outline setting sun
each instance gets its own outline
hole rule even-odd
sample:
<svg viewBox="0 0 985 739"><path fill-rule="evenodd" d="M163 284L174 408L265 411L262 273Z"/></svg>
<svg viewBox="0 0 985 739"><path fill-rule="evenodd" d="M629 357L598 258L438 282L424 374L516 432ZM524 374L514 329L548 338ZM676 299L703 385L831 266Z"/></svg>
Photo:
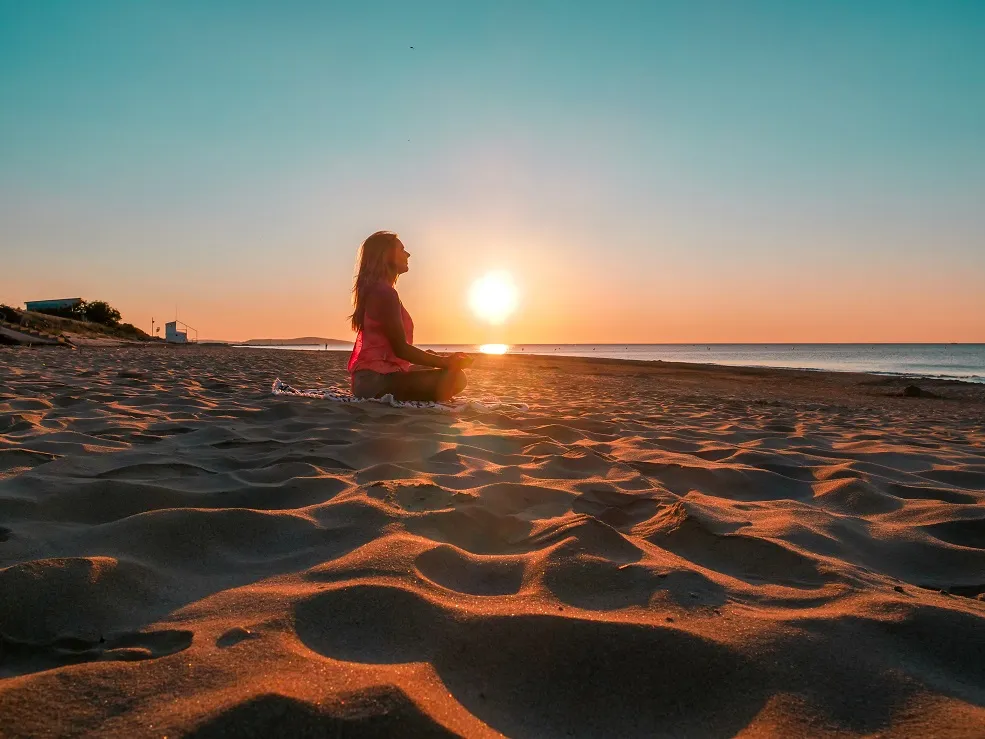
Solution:
<svg viewBox="0 0 985 739"><path fill-rule="evenodd" d="M481 318L493 324L501 324L514 311L517 301L517 292L511 276L507 272L500 271L487 274L472 284L469 296L469 303L475 313Z"/></svg>

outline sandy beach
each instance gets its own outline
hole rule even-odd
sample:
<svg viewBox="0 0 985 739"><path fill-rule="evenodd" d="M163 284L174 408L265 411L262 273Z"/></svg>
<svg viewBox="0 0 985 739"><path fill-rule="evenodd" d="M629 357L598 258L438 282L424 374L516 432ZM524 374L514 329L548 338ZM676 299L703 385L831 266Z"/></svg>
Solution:
<svg viewBox="0 0 985 739"><path fill-rule="evenodd" d="M529 404L529 410L439 412L272 396L274 378L305 388L344 382L346 353L141 345L139 348L0 349L0 737L398 736L983 736L985 715L985 387L931 380L916 383L941 397L901 397L907 380L861 375L520 356L478 358L466 395Z"/></svg>

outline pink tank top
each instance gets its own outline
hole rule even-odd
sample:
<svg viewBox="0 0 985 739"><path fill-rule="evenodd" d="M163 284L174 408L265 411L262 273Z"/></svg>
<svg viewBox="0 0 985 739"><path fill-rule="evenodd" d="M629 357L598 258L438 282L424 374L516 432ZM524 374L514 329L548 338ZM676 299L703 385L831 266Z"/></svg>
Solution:
<svg viewBox="0 0 985 739"><path fill-rule="evenodd" d="M362 370L370 370L383 374L401 371L409 371L411 363L396 356L390 343L383 330L383 324L372 314L370 303L364 316L363 327L357 334L353 350L348 365L349 374ZM414 324L409 314L401 302L400 306L402 322L407 343L412 345ZM381 289L393 289L386 285L381 285Z"/></svg>

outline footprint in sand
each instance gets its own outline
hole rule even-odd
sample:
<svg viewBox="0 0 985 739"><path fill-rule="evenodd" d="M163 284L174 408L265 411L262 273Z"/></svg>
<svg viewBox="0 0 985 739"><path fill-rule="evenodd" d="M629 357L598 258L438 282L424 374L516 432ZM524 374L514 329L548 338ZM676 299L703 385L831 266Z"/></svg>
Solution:
<svg viewBox="0 0 985 739"><path fill-rule="evenodd" d="M415 567L422 576L446 589L462 593L483 596L512 595L519 592L523 582L524 564L521 556L474 555L446 544L422 552L415 560Z"/></svg>
<svg viewBox="0 0 985 739"><path fill-rule="evenodd" d="M74 664L102 661L136 661L160 658L185 650L192 644L193 632L185 630L162 630L158 631L125 633L102 638L95 641L65 636L42 642L22 641L0 634L0 678L22 675Z"/></svg>
<svg viewBox="0 0 985 739"><path fill-rule="evenodd" d="M578 734L604 736L703 735L732 735L751 720L765 701L762 668L732 649L675 628L616 623L543 614L511 614L460 610L403 588L360 585L328 590L297 603L294 615L298 639L312 651L336 660L379 665L425 662L433 666L445 689L465 708L494 729L510 736L561 736Z"/></svg>

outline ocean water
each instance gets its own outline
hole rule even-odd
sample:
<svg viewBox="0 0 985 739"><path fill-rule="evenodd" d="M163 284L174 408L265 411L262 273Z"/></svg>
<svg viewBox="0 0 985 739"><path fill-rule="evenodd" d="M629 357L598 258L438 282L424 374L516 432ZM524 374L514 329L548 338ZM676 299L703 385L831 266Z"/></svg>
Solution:
<svg viewBox="0 0 985 739"><path fill-rule="evenodd" d="M593 344L521 344L508 347L507 353L608 358L714 364L734 366L756 366L855 372L962 380L985 383L985 344ZM477 345L425 345L436 351L478 351ZM301 350L325 350L324 345L275 348ZM333 350L349 351L349 347L337 347Z"/></svg>

